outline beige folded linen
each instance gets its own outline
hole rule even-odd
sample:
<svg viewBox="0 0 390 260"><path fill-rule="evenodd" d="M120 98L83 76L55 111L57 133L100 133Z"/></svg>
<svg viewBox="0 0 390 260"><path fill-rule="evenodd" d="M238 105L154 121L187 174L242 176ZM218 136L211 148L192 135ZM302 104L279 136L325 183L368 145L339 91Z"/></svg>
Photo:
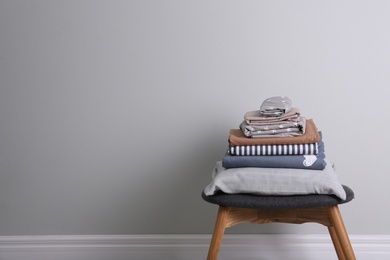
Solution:
<svg viewBox="0 0 390 260"><path fill-rule="evenodd" d="M260 113L260 110L250 111L245 113L244 115L244 119L248 125L260 125L273 124L284 121L298 122L300 118L300 112L298 108L293 107L290 111L286 113L281 116L276 117L264 116Z"/></svg>
<svg viewBox="0 0 390 260"><path fill-rule="evenodd" d="M320 141L320 136L317 127L312 119L306 119L306 130L304 134L299 136L285 137L272 137L256 138L252 138L246 137L241 129L230 129L229 138L229 146L248 145L257 145L280 144L298 144L315 143Z"/></svg>

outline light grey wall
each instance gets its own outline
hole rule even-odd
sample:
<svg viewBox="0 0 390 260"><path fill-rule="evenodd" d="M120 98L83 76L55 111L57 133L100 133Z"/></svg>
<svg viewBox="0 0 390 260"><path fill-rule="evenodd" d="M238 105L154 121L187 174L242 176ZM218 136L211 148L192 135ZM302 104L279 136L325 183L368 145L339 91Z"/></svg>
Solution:
<svg viewBox="0 0 390 260"><path fill-rule="evenodd" d="M182 233L211 233L217 208L203 201L200 196L201 190L208 184L215 161L221 159L227 147L228 129L237 127L246 111L257 109L265 98L275 95L288 95L306 118L313 118L324 135L327 157L335 162L341 181L354 189L357 199L341 208L343 216L350 234L390 234L388 202L390 194L388 164L389 131L390 35L390 2L385 0L363 1L172 1L106 1L0 0L0 235L54 235ZM286 225L253 226L245 224L229 232L314 233L325 232L322 227L309 224L302 228Z"/></svg>

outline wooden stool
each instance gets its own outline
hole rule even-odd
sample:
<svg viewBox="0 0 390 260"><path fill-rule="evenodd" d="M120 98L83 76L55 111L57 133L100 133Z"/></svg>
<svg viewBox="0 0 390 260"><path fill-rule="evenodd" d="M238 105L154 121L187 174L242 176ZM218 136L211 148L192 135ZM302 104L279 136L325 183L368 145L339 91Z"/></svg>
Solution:
<svg viewBox="0 0 390 260"><path fill-rule="evenodd" d="M219 208L214 230L211 240L207 260L216 260L222 241L225 229L243 222L249 222L258 224L262 224L276 222L285 223L300 224L308 222L315 222L327 226L339 260L356 260L352 247L337 204L342 204L350 201L355 197L353 192L348 186L343 186L347 196L346 200L342 200L335 196L331 195L319 195L315 194L309 195L279 196L264 196L245 194L227 194L220 192L212 196L207 196L202 192L202 198L207 202L219 205Z"/></svg>

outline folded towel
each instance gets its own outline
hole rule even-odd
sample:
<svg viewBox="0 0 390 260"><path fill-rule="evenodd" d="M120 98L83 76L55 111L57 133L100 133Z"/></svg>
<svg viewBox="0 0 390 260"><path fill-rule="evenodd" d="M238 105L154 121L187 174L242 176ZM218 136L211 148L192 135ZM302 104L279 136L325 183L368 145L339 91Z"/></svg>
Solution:
<svg viewBox="0 0 390 260"><path fill-rule="evenodd" d="M274 124L260 125L249 125L244 121L240 124L240 128L247 137L259 138L268 137L279 137L296 136L305 134L306 122L306 118L300 116L300 120L298 122L286 121L279 122Z"/></svg>
<svg viewBox="0 0 390 260"><path fill-rule="evenodd" d="M315 143L320 140L320 136L317 128L313 120L314 119L306 119L306 129L304 134L299 136L285 137L280 137L258 138L250 138L246 137L241 129L230 129L229 138L229 146L246 145L257 145L280 144L302 144Z"/></svg>
<svg viewBox="0 0 390 260"><path fill-rule="evenodd" d="M265 116L278 117L290 111L292 107L292 103L291 99L285 96L276 96L268 98L267 99L263 101L262 105L260 107L260 113Z"/></svg>
<svg viewBox="0 0 390 260"><path fill-rule="evenodd" d="M292 107L290 111L278 117L274 117L266 116L262 115L260 111L258 110L246 112L244 115L244 119L248 125L260 125L273 124L278 123L284 121L289 121L298 122L300 117L300 112L298 108L297 108Z"/></svg>

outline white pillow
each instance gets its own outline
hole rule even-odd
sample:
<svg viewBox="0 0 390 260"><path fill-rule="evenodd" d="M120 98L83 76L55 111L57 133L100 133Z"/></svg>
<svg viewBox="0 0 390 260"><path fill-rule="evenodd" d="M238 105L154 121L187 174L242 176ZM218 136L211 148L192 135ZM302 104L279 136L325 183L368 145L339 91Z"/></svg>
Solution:
<svg viewBox="0 0 390 260"><path fill-rule="evenodd" d="M332 163L325 159L327 164L324 170L297 169L285 168L268 168L254 167L232 168L227 169L222 167L222 161L217 162L212 174L212 180L210 184L206 186L204 192L208 197L219 191L230 194L243 193L247 193L259 195L294 195L317 194L332 194L342 199L346 199L346 194L342 186L337 177Z"/></svg>

